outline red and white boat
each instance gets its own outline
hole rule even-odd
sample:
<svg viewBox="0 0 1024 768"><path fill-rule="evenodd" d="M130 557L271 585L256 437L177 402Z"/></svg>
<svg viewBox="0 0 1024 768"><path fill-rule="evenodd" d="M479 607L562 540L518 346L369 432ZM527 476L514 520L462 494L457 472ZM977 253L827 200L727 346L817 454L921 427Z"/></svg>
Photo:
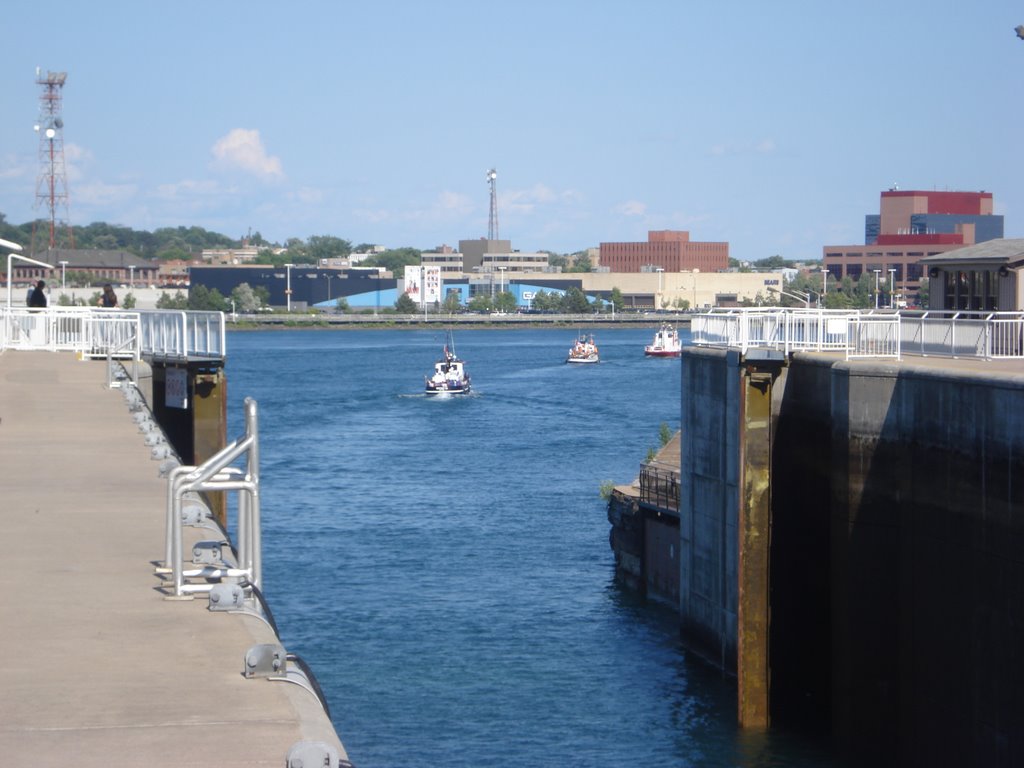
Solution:
<svg viewBox="0 0 1024 768"><path fill-rule="evenodd" d="M653 343L645 346L644 351L645 355L657 357L679 357L681 354L681 342L678 332L671 324L663 323L654 336Z"/></svg>

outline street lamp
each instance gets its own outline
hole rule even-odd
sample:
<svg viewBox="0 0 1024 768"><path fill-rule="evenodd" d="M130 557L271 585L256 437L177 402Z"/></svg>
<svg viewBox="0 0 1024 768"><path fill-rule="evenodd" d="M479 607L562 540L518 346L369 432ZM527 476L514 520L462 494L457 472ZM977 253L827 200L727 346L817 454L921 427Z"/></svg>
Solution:
<svg viewBox="0 0 1024 768"><path fill-rule="evenodd" d="M61 267L61 276L62 294L65 292L66 288L65 272L68 261L64 260L58 262Z"/></svg>
<svg viewBox="0 0 1024 768"><path fill-rule="evenodd" d="M827 293L827 279L829 270L827 268L823 267L821 271L823 275L823 290L821 296L821 303L822 307L824 306L826 293Z"/></svg>
<svg viewBox="0 0 1024 768"><path fill-rule="evenodd" d="M293 263L286 263L286 296L287 312L291 313L291 297L292 293L290 279L290 274L291 268L295 266Z"/></svg>
<svg viewBox="0 0 1024 768"><path fill-rule="evenodd" d="M129 265L130 277L130 289L134 289L134 272L137 266L133 265Z"/></svg>
<svg viewBox="0 0 1024 768"><path fill-rule="evenodd" d="M9 309L12 305L12 261L16 259L38 266L53 270L53 265L26 257L11 253L7 259L7 305ZM22 247L8 241L0 240L0 246L21 250Z"/></svg>
<svg viewBox="0 0 1024 768"><path fill-rule="evenodd" d="M896 269L894 268L889 268L888 270L890 274L890 292L889 303L890 309L895 308L894 295L894 277Z"/></svg>
<svg viewBox="0 0 1024 768"><path fill-rule="evenodd" d="M873 271L875 275L876 280L875 291L875 309L879 309L879 278L881 270L879 269L875 269L871 271Z"/></svg>

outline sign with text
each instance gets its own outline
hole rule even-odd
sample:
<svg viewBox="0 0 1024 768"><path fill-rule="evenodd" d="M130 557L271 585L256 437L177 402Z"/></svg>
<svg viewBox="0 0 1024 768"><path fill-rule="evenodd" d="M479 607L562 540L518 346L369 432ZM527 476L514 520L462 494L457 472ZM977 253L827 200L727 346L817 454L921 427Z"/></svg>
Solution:
<svg viewBox="0 0 1024 768"><path fill-rule="evenodd" d="M171 408L186 409L188 406L188 394L187 373L186 369L180 368L166 368L165 387L165 406Z"/></svg>

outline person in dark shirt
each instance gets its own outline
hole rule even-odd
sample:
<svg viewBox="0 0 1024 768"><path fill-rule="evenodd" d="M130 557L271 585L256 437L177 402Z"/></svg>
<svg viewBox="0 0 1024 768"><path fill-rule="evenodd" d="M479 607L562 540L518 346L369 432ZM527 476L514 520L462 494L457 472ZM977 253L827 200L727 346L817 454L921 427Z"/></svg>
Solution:
<svg viewBox="0 0 1024 768"><path fill-rule="evenodd" d="M45 287L45 281L39 280L36 285L29 298L28 306L32 308L44 308L48 306L47 298L44 291Z"/></svg>
<svg viewBox="0 0 1024 768"><path fill-rule="evenodd" d="M100 298L100 306L106 308L113 308L118 306L118 299L110 283L104 285L103 293Z"/></svg>

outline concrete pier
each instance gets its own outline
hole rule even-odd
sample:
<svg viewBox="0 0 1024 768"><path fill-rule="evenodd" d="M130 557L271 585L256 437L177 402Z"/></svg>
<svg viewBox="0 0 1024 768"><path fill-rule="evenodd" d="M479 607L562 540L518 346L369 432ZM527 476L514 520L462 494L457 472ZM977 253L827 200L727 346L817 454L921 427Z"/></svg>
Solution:
<svg viewBox="0 0 1024 768"><path fill-rule="evenodd" d="M315 695L298 684L243 677L243 656L253 644L279 642L270 627L256 616L209 612L206 600L168 601L153 564L163 558L166 484L120 393L106 387L106 362L81 362L71 353L7 352L0 355L0 624L5 642L0 667L0 751L3 764L76 767L217 765L222 766L284 766L289 750L299 741L323 742L347 758L338 736Z"/></svg>

